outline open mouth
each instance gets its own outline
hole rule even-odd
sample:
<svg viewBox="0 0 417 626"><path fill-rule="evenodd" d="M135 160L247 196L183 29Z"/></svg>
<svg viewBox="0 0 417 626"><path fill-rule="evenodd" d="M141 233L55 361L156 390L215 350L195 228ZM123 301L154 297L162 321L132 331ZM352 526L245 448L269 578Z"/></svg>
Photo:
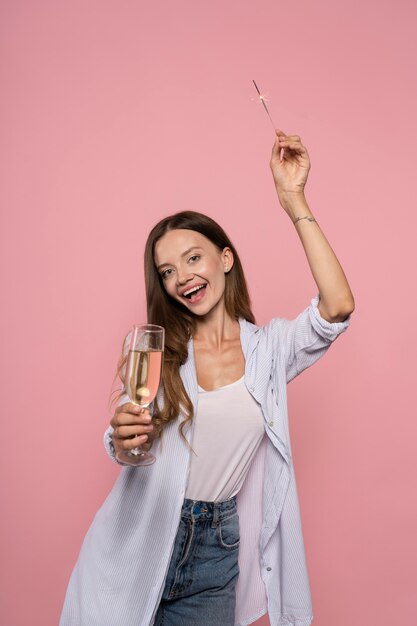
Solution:
<svg viewBox="0 0 417 626"><path fill-rule="evenodd" d="M192 303L201 299L204 293L205 287L206 289L207 284L201 284L199 285L195 285L197 286L191 288L182 294L183 296L184 297Z"/></svg>

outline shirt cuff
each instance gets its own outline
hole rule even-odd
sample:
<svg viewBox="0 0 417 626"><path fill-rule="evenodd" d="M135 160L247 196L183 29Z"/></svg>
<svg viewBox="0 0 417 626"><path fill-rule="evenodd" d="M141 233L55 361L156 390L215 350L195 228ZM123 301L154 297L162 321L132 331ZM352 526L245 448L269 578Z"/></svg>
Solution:
<svg viewBox="0 0 417 626"><path fill-rule="evenodd" d="M107 452L111 459L117 464L123 466L128 464L126 464L121 462L117 459L112 437L113 429L110 425L109 428L105 431L104 436L104 445Z"/></svg>
<svg viewBox="0 0 417 626"><path fill-rule="evenodd" d="M310 320L314 329L320 336L329 341L334 341L339 334L345 332L349 326L351 315L348 316L345 321L337 322L330 322L322 317L319 312L318 305L320 298L318 293L311 301L309 309Z"/></svg>

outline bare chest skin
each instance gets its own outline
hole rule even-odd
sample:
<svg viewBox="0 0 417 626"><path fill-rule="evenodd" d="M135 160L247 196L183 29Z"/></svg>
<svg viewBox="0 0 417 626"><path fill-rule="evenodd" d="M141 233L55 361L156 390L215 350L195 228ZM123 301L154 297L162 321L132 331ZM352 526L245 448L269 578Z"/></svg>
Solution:
<svg viewBox="0 0 417 626"><path fill-rule="evenodd" d="M225 386L238 380L244 375L245 363L240 341L240 337L236 339L225 341L219 349L210 348L198 342L194 342L194 352L198 383L204 390L209 391Z"/></svg>

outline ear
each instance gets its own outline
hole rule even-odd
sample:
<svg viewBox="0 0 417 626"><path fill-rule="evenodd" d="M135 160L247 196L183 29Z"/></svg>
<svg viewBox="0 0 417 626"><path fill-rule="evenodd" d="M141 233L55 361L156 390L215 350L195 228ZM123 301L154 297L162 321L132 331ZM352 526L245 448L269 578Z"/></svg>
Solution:
<svg viewBox="0 0 417 626"><path fill-rule="evenodd" d="M222 258L224 270L225 273L227 273L232 269L234 261L232 250L228 247L225 247L222 252Z"/></svg>

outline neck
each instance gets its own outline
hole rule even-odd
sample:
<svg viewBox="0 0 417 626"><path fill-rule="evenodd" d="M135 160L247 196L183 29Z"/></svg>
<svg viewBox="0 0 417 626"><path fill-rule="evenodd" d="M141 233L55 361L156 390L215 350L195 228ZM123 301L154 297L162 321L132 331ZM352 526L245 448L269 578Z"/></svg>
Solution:
<svg viewBox="0 0 417 626"><path fill-rule="evenodd" d="M208 347L219 349L223 343L235 339L239 336L240 330L239 322L231 318L227 313L224 306L212 311L208 315L201 318L197 321L196 327L193 338L196 343L204 344Z"/></svg>

